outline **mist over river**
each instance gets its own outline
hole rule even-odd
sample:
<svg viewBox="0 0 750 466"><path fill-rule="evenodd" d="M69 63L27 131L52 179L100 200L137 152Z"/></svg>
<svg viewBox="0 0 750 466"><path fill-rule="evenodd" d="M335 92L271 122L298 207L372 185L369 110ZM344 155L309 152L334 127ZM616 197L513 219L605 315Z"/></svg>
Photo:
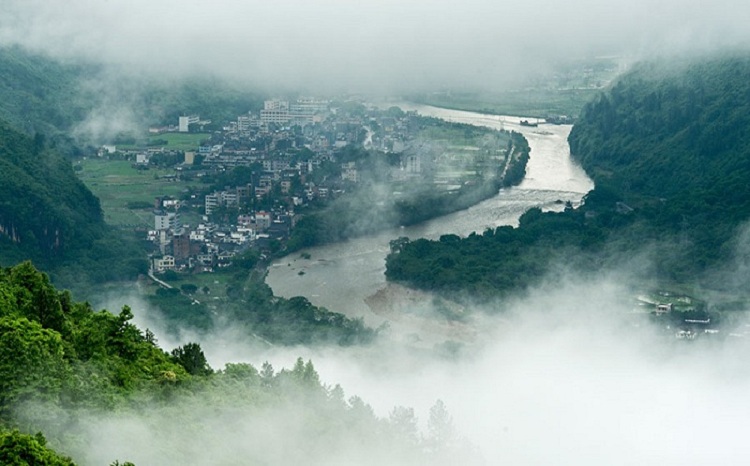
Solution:
<svg viewBox="0 0 750 466"><path fill-rule="evenodd" d="M567 138L572 126L542 124L537 127L520 126L520 117L501 116L445 109L428 106L398 103L399 107L406 111L416 110L421 115L496 129L505 129L522 133L529 142L531 149L525 180L518 186L500 190L497 195L469 208L413 226L386 230L376 234L296 252L272 263L266 281L272 288L275 295L286 297L303 296L316 305L354 317L361 317L369 326L378 326L386 322L397 332L405 335L441 333L438 328L424 329L424 323L409 322L408 318L383 308L380 297L392 302L392 285L386 286L385 273L385 258L389 251L389 241L399 237L436 239L445 234L466 235L503 225L516 225L520 216L529 208L540 207L544 210L560 210L563 206L559 201L570 201L577 204L585 193L593 188L593 182L571 158ZM430 298L428 294L397 287L400 300L408 299L412 306L421 303L429 306ZM309 259L302 258L304 253L309 254Z"/></svg>

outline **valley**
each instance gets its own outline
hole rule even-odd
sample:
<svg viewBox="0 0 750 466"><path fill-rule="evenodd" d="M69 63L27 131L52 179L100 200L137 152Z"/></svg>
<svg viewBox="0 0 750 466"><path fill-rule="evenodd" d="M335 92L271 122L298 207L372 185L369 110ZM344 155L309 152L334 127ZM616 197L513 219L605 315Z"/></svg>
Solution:
<svg viewBox="0 0 750 466"><path fill-rule="evenodd" d="M597 3L583 6L406 3L172 4L66 2L65 7L9 0L0 19L0 377L0 464L53 466L238 465L727 464L747 464L750 322L747 266L750 261L750 55L735 34L747 35L741 8Z"/></svg>

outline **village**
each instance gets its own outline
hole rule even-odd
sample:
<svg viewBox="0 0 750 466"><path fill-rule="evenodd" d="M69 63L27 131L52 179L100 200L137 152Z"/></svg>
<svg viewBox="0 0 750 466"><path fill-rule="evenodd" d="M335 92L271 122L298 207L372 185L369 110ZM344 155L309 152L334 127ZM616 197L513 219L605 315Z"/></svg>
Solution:
<svg viewBox="0 0 750 466"><path fill-rule="evenodd" d="M448 180L435 170L436 155L411 150L425 119L412 112L403 112L399 109L379 110L359 104L335 105L328 101L300 98L295 103L276 99L265 101L262 111L240 115L217 131L206 133L204 126L211 123L196 115L180 117L177 125L151 128L152 137L178 133L201 135L201 142L192 150L174 150L168 146L127 149L103 146L101 156L117 153L131 161L134 169L148 171L158 166L169 168L170 173L160 172L159 178L168 182L196 181L201 188L181 195L157 195L148 209L152 224L140 233L149 245L149 273L152 277L212 273L228 267L247 253L264 260L283 252L294 228L305 213L357 188L363 177L362 164L348 156L352 150L368 149L386 157L396 157L397 163L388 177L392 182L413 183L430 177L435 187L460 186L458 179ZM636 297L635 315L648 315L671 338L688 341L720 336L713 314L706 311L706 304L687 296L673 296L660 292ZM730 337L746 337L735 332ZM442 150L440 157L451 151Z"/></svg>
<svg viewBox="0 0 750 466"><path fill-rule="evenodd" d="M423 150L403 155L426 119L413 112L403 112L397 108L381 110L350 102L334 105L328 101L301 97L293 102L276 99L266 101L259 112L240 115L217 131L207 133L204 128L211 123L196 115L180 116L177 125L150 128L151 141L159 142L173 134L204 135L193 151L172 149L168 145L139 147L102 146L100 156L119 156L131 161L134 169L147 171L154 167L170 168L171 173L159 175L165 181L197 183L202 188L180 196L166 195L156 196L151 207L153 226L143 233L150 246L149 263L151 273L209 273L231 264L234 257L252 249L262 257L269 257L283 248L300 216L299 212L311 207L319 207L356 187L362 178L362 168L355 151L366 149L390 159L392 167L387 179L409 185L411 180L435 178L434 156ZM435 182L439 189L453 189L462 185L461 173L438 177Z"/></svg>

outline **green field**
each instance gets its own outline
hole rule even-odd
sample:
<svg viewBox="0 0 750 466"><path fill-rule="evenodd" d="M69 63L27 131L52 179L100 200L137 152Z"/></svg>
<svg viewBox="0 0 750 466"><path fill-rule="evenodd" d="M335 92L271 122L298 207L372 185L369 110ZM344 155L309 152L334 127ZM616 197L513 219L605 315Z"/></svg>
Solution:
<svg viewBox="0 0 750 466"><path fill-rule="evenodd" d="M151 147L163 147L166 149L184 151L195 151L202 143L210 138L210 134L206 133L166 133L162 134L150 136L149 140ZM167 145L153 145L161 140L167 141Z"/></svg>
<svg viewBox="0 0 750 466"><path fill-rule="evenodd" d="M187 151L196 151L201 144L210 138L210 133L176 133L172 132L153 135L148 135L148 144L118 144L117 147L120 150L136 150L150 148L163 148L168 150Z"/></svg>
<svg viewBox="0 0 750 466"><path fill-rule="evenodd" d="M79 177L94 194L100 199L106 222L111 225L121 227L153 227L153 216L151 208L130 209L128 203L137 202L153 204L155 197L169 195L179 198L187 187L185 183L177 181L170 181L160 178L164 175L174 174L174 170L152 168L148 170L137 170L132 167L132 162L126 161L115 161L100 159L87 159L80 162L82 170L78 171Z"/></svg>

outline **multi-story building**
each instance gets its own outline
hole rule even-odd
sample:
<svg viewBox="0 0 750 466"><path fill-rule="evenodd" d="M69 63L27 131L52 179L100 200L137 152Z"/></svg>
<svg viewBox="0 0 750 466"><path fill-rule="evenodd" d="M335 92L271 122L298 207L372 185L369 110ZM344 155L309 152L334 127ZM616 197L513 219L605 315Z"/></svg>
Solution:
<svg viewBox="0 0 750 466"><path fill-rule="evenodd" d="M328 102L326 101L305 98L301 98L291 105L288 101L276 100L264 101L264 108L260 113L260 119L263 124L268 124L273 123L282 125L293 124L303 125L314 123L316 114L324 112L328 107Z"/></svg>
<svg viewBox="0 0 750 466"><path fill-rule="evenodd" d="M256 222L255 222L257 230L264 230L270 227L272 221L272 217L271 213L264 211L256 212L255 217Z"/></svg>
<svg viewBox="0 0 750 466"><path fill-rule="evenodd" d="M212 214L216 208L220 206L221 202L221 198L218 192L211 194L207 194L205 197L205 211L206 215Z"/></svg>
<svg viewBox="0 0 750 466"><path fill-rule="evenodd" d="M288 123L290 120L289 104L287 101L275 100L268 100L264 102L264 107L260 112L260 119L263 124L279 124L283 125Z"/></svg>
<svg viewBox="0 0 750 466"><path fill-rule="evenodd" d="M175 266L175 261L173 256L169 255L165 255L160 257L152 257L152 269L154 272L161 273L167 270L174 270Z"/></svg>
<svg viewBox="0 0 750 466"><path fill-rule="evenodd" d="M189 132L189 126L192 124L197 124L200 120L199 116L195 115L189 116L180 116L178 122L178 132Z"/></svg>
<svg viewBox="0 0 750 466"><path fill-rule="evenodd" d="M161 210L156 210L158 211L154 211L155 225L155 230L169 230L176 231L181 228L181 224L180 217L178 212L169 212Z"/></svg>

